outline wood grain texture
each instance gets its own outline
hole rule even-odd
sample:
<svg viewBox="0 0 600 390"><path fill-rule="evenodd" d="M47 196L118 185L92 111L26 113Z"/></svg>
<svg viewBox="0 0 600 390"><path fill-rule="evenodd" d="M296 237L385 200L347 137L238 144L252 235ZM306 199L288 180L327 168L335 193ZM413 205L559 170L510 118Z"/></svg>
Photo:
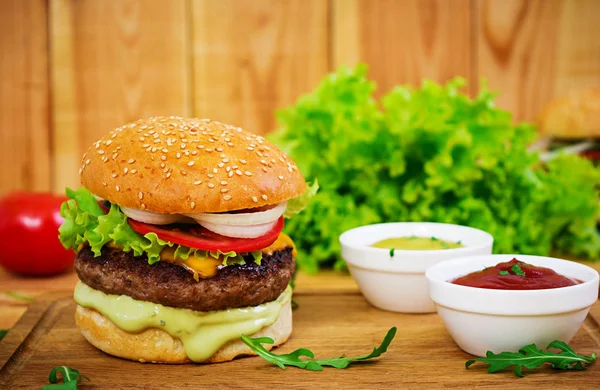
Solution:
<svg viewBox="0 0 600 390"><path fill-rule="evenodd" d="M429 78L443 83L456 75L471 79L471 16L469 0L405 0L401 1L389 0L333 0L333 27L334 68L343 65L353 66L358 62L365 62L369 67L369 77L377 81L379 93L384 93L396 85L408 83L419 86L422 78Z"/></svg>
<svg viewBox="0 0 600 390"><path fill-rule="evenodd" d="M54 140L57 168L54 172L54 187L60 191L66 186L79 186L77 173L81 156L91 143L113 128L132 120L152 115L189 115L191 111L191 84L189 64L189 26L186 14L188 2L184 0L163 1L156 0L95 1L91 0L51 0L52 81L54 122Z"/></svg>
<svg viewBox="0 0 600 390"><path fill-rule="evenodd" d="M477 38L477 74L488 79L490 88L499 90L502 94L497 98L498 105L513 112L515 119L532 121L536 119L544 105L553 98L581 88L600 85L600 11L600 2L593 0L514 0L500 1L479 0L475 2L478 21L476 34Z"/></svg>
<svg viewBox="0 0 600 390"><path fill-rule="evenodd" d="M46 383L48 373L53 366L62 365L75 367L92 379L85 387L119 389L143 388L148 389L216 388L264 389L269 388L329 388L342 389L375 388L401 388L429 389L446 388L463 389L477 387L496 389L568 388L593 389L600 383L600 370L595 365L582 372L560 373L549 368L539 369L520 380L509 371L493 375L488 374L485 364L478 364L465 371L464 364L471 356L461 351L446 332L437 314L417 315L401 314L381 311L369 306L360 295L301 295L296 297L300 306L294 313L294 332L290 340L275 352L284 353L303 347L311 349L317 357L333 357L344 353L348 356L358 356L370 352L381 340L390 327L397 326L399 330L387 353L375 361L357 365L345 370L329 368L322 372L312 372L291 368L284 371L257 357L239 359L227 363L211 365L185 365L175 366L144 364L123 360L106 355L88 344L75 327L73 316L75 304L70 297L56 300L41 300L35 303L19 322L0 343L0 383L11 388L37 388ZM596 339L599 318L588 317L584 325L570 344L578 353L589 354L600 347L600 341Z"/></svg>
<svg viewBox="0 0 600 390"><path fill-rule="evenodd" d="M0 3L0 72L2 79L0 86L0 163L2 170L0 177L0 195L16 190L49 191L51 186L51 179L48 92L47 29L47 9L45 0L5 0Z"/></svg>
<svg viewBox="0 0 600 390"><path fill-rule="evenodd" d="M276 127L275 110L291 104L300 94L312 90L328 69L328 2L321 0L258 0L248 1L226 0L219 1L203 0L193 0L193 58L194 80L194 116L206 117L241 126L254 133L264 133Z"/></svg>

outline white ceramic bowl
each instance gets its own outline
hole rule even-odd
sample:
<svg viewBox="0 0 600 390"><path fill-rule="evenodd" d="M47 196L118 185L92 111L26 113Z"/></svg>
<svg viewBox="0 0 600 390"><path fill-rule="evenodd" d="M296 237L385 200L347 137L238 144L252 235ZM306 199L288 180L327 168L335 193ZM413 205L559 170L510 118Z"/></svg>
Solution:
<svg viewBox="0 0 600 390"><path fill-rule="evenodd" d="M554 340L569 342L579 329L591 306L598 299L599 279L598 272L587 266L575 262L553 258L523 255L490 255L458 259L438 264L430 268L426 274L429 284L429 292L448 331L460 348L473 355L484 356L488 350L497 353L505 351L516 351L528 344L536 343L539 348L545 348ZM549 268L562 275L580 280L582 284L562 288L538 290L500 290L477 288L453 284L449 282L459 277L499 263L509 261L514 258L533 265Z"/></svg>
<svg viewBox="0 0 600 390"><path fill-rule="evenodd" d="M342 257L347 263L350 271L366 300L374 306L384 310L409 313L424 313L435 312L434 303L430 300L425 272L430 266L445 260L473 255L490 254L492 249L493 237L484 231L464 226L438 223L420 222L399 222L363 226L346 231L340 237ZM461 241L462 248L420 251L416 250L395 250L392 258L389 249L374 248L370 246L382 239L404 237L414 235L420 237L434 237L453 242Z"/></svg>

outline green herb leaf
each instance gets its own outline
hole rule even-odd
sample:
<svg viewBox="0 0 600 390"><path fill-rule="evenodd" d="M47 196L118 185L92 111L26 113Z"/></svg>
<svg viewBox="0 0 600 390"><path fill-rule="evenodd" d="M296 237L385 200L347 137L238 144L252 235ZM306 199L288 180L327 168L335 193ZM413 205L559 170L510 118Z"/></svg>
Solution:
<svg viewBox="0 0 600 390"><path fill-rule="evenodd" d="M90 380L87 376L80 374L78 370L65 366L59 366L52 369L49 375L49 382L52 384L43 386L43 390L76 390L79 382L83 379L90 381ZM61 374L63 383L58 383L60 379L58 376L59 372Z"/></svg>
<svg viewBox="0 0 600 390"><path fill-rule="evenodd" d="M308 370L317 371L322 371L325 366L333 367L340 369L348 367L352 362L362 361L378 357L385 353L396 333L396 327L392 327L387 333L384 339L379 347L375 347L371 353L367 355L353 358L347 358L343 356L327 359L314 359L314 354L309 350L304 348L298 349L288 354L275 354L264 348L262 344L273 344L274 340L268 337L252 338L242 334L241 338L244 343L265 360L283 369L287 366L292 366ZM302 357L309 358L304 360Z"/></svg>
<svg viewBox="0 0 600 390"><path fill-rule="evenodd" d="M1 340L5 337L8 332L8 330L6 329L1 329L0 332L0 340Z"/></svg>
<svg viewBox="0 0 600 390"><path fill-rule="evenodd" d="M509 271L500 271L499 274L503 276L509 275L510 274Z"/></svg>
<svg viewBox="0 0 600 390"><path fill-rule="evenodd" d="M489 365L488 372L493 373L515 365L514 371L517 376L523 377L522 369L526 368L530 369L542 366L543 364L548 363L554 368L565 370L585 370L586 366L594 362L596 358L595 352L590 356L579 355L570 347L565 342L554 340L546 349L554 348L562 351L558 353L547 351L539 350L535 344L531 344L524 347L517 352L504 352L497 354L488 351L485 358L478 358L467 361L465 365L467 369L475 362L482 362Z"/></svg>
<svg viewBox="0 0 600 390"><path fill-rule="evenodd" d="M514 264L511 268L512 271L515 275L520 276L525 276L525 274L524 272L518 264Z"/></svg>
<svg viewBox="0 0 600 390"><path fill-rule="evenodd" d="M5 295L12 298L29 302L34 302L35 300L36 299L28 295L12 291L7 291L6 290Z"/></svg>
<svg viewBox="0 0 600 390"><path fill-rule="evenodd" d="M395 248L391 248L389 252L390 256L390 257L394 257Z"/></svg>

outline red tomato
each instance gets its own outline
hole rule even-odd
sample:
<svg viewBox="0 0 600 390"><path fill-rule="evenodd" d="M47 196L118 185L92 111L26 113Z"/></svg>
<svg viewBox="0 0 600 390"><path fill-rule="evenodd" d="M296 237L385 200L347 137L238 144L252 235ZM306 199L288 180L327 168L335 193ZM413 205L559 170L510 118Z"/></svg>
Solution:
<svg viewBox="0 0 600 390"><path fill-rule="evenodd" d="M73 263L74 253L64 248L58 238L58 228L64 220L60 215L60 205L68 198L47 193L31 193L19 192L10 194L0 200L0 264L8 270L17 273L29 275L51 275L68 269Z"/></svg>
<svg viewBox="0 0 600 390"><path fill-rule="evenodd" d="M282 230L284 225L283 217L280 217L273 229L261 237L253 238L236 238L223 236L210 231L199 225L187 225L177 224L161 226L148 224L128 218L129 225L137 232L144 235L151 232L155 233L161 240L194 248L213 251L219 250L225 252L233 251L238 253L245 252L249 252L263 249L275 242Z"/></svg>

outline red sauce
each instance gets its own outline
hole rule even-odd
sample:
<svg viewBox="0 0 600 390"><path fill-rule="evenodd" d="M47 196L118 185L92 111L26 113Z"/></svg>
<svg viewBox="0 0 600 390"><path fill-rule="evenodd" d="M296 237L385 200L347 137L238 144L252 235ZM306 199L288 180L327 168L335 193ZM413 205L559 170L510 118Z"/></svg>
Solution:
<svg viewBox="0 0 600 390"><path fill-rule="evenodd" d="M456 279L451 282L455 284L479 288L509 290L529 290L548 289L564 287L576 285L582 283L581 281L561 275L549 268L539 267L525 263L513 258L511 261L497 264L496 266L487 268L483 270L474 272Z"/></svg>

